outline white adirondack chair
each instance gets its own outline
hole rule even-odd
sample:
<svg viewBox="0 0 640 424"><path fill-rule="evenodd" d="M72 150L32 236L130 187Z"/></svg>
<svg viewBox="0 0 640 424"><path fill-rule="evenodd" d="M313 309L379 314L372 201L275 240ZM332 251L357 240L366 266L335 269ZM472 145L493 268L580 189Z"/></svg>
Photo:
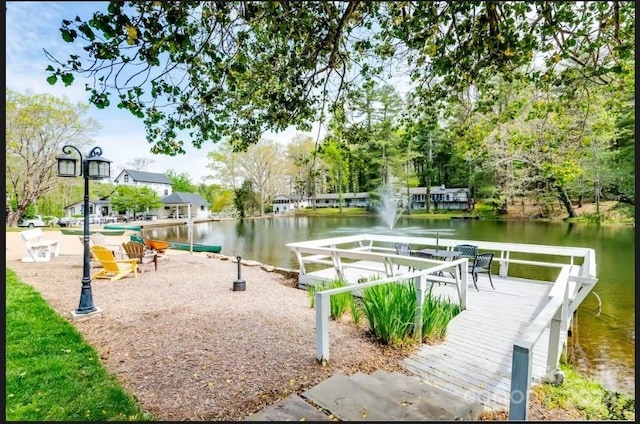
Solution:
<svg viewBox="0 0 640 424"><path fill-rule="evenodd" d="M51 258L59 256L60 242L59 240L51 240L45 239L43 231L39 228L22 231L21 236L26 245L28 256L22 257L21 262L47 262L51 260Z"/></svg>

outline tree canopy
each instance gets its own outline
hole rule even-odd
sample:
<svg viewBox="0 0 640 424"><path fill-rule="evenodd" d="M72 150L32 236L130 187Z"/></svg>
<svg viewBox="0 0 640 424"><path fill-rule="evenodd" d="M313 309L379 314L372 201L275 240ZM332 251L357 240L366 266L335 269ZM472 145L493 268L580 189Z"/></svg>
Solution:
<svg viewBox="0 0 640 424"><path fill-rule="evenodd" d="M130 1L109 3L107 13L97 12L87 21L77 17L64 20L60 29L64 41L82 44L83 52L65 59L49 56L54 63L48 67L50 83L72 84L77 76L89 77L90 102L101 109L114 103L144 121L153 153L182 154L185 138L199 148L205 141L233 140L237 150L258 142L265 131L281 131L293 124L303 130L341 102L352 89L373 78L389 79L392 65L410 77L417 100L415 112L480 90L489 91L488 80L498 72L510 78L526 78L537 85L574 86L581 84L608 84L631 71L626 64L634 58L635 5L630 1L588 2L409 1L387 2L339 1L222 2L167 2ZM485 103L473 105L482 108L494 100L485 95Z"/></svg>
<svg viewBox="0 0 640 424"><path fill-rule="evenodd" d="M15 225L29 207L36 204L40 198L49 192L58 191L59 180L56 176L56 157L62 153L61 149L64 144L73 144L81 149L87 144L87 140L99 126L95 121L85 116L87 109L86 105L73 105L66 99L60 99L48 94L19 93L8 89L6 95L6 163L5 172L6 192L11 196L13 205L7 219L8 226ZM72 187L74 183L67 179L64 187ZM81 184L79 180L74 184Z"/></svg>

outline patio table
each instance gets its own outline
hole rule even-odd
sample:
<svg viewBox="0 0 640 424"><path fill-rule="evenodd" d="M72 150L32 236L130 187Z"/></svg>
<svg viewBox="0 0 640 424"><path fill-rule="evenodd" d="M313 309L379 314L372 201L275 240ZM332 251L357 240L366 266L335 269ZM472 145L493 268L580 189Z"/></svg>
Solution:
<svg viewBox="0 0 640 424"><path fill-rule="evenodd" d="M446 261L455 259L461 255L461 251L440 249L424 248L426 249L417 250L416 252L420 254L434 259ZM440 276L443 276L442 270L436 274ZM462 270L459 266L460 272L462 272ZM454 274L450 272L451 275L454 276Z"/></svg>
<svg viewBox="0 0 640 424"><path fill-rule="evenodd" d="M429 248L425 248L417 251L423 254L444 260L451 260L455 259L460 256L461 252L455 250L433 249Z"/></svg>

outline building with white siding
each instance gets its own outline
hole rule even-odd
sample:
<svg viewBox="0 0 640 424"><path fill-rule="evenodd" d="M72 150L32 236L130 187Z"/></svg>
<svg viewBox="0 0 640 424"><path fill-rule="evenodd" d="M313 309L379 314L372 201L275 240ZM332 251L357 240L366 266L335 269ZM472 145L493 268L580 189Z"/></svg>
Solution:
<svg viewBox="0 0 640 424"><path fill-rule="evenodd" d="M141 187L147 187L155 191L158 196L162 197L172 194L172 184L168 177L165 174L123 169L114 180L115 185L127 185Z"/></svg>

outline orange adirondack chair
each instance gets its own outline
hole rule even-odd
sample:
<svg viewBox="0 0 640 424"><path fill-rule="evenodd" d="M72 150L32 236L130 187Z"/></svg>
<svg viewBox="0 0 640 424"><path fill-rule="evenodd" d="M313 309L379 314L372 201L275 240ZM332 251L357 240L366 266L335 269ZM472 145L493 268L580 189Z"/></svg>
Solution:
<svg viewBox="0 0 640 424"><path fill-rule="evenodd" d="M112 282L119 280L132 273L134 274L134 278L137 278L138 263L138 259L132 259L116 260L116 259L112 251L102 246L92 246L91 251L104 268L92 276L93 279L98 278L108 279Z"/></svg>

